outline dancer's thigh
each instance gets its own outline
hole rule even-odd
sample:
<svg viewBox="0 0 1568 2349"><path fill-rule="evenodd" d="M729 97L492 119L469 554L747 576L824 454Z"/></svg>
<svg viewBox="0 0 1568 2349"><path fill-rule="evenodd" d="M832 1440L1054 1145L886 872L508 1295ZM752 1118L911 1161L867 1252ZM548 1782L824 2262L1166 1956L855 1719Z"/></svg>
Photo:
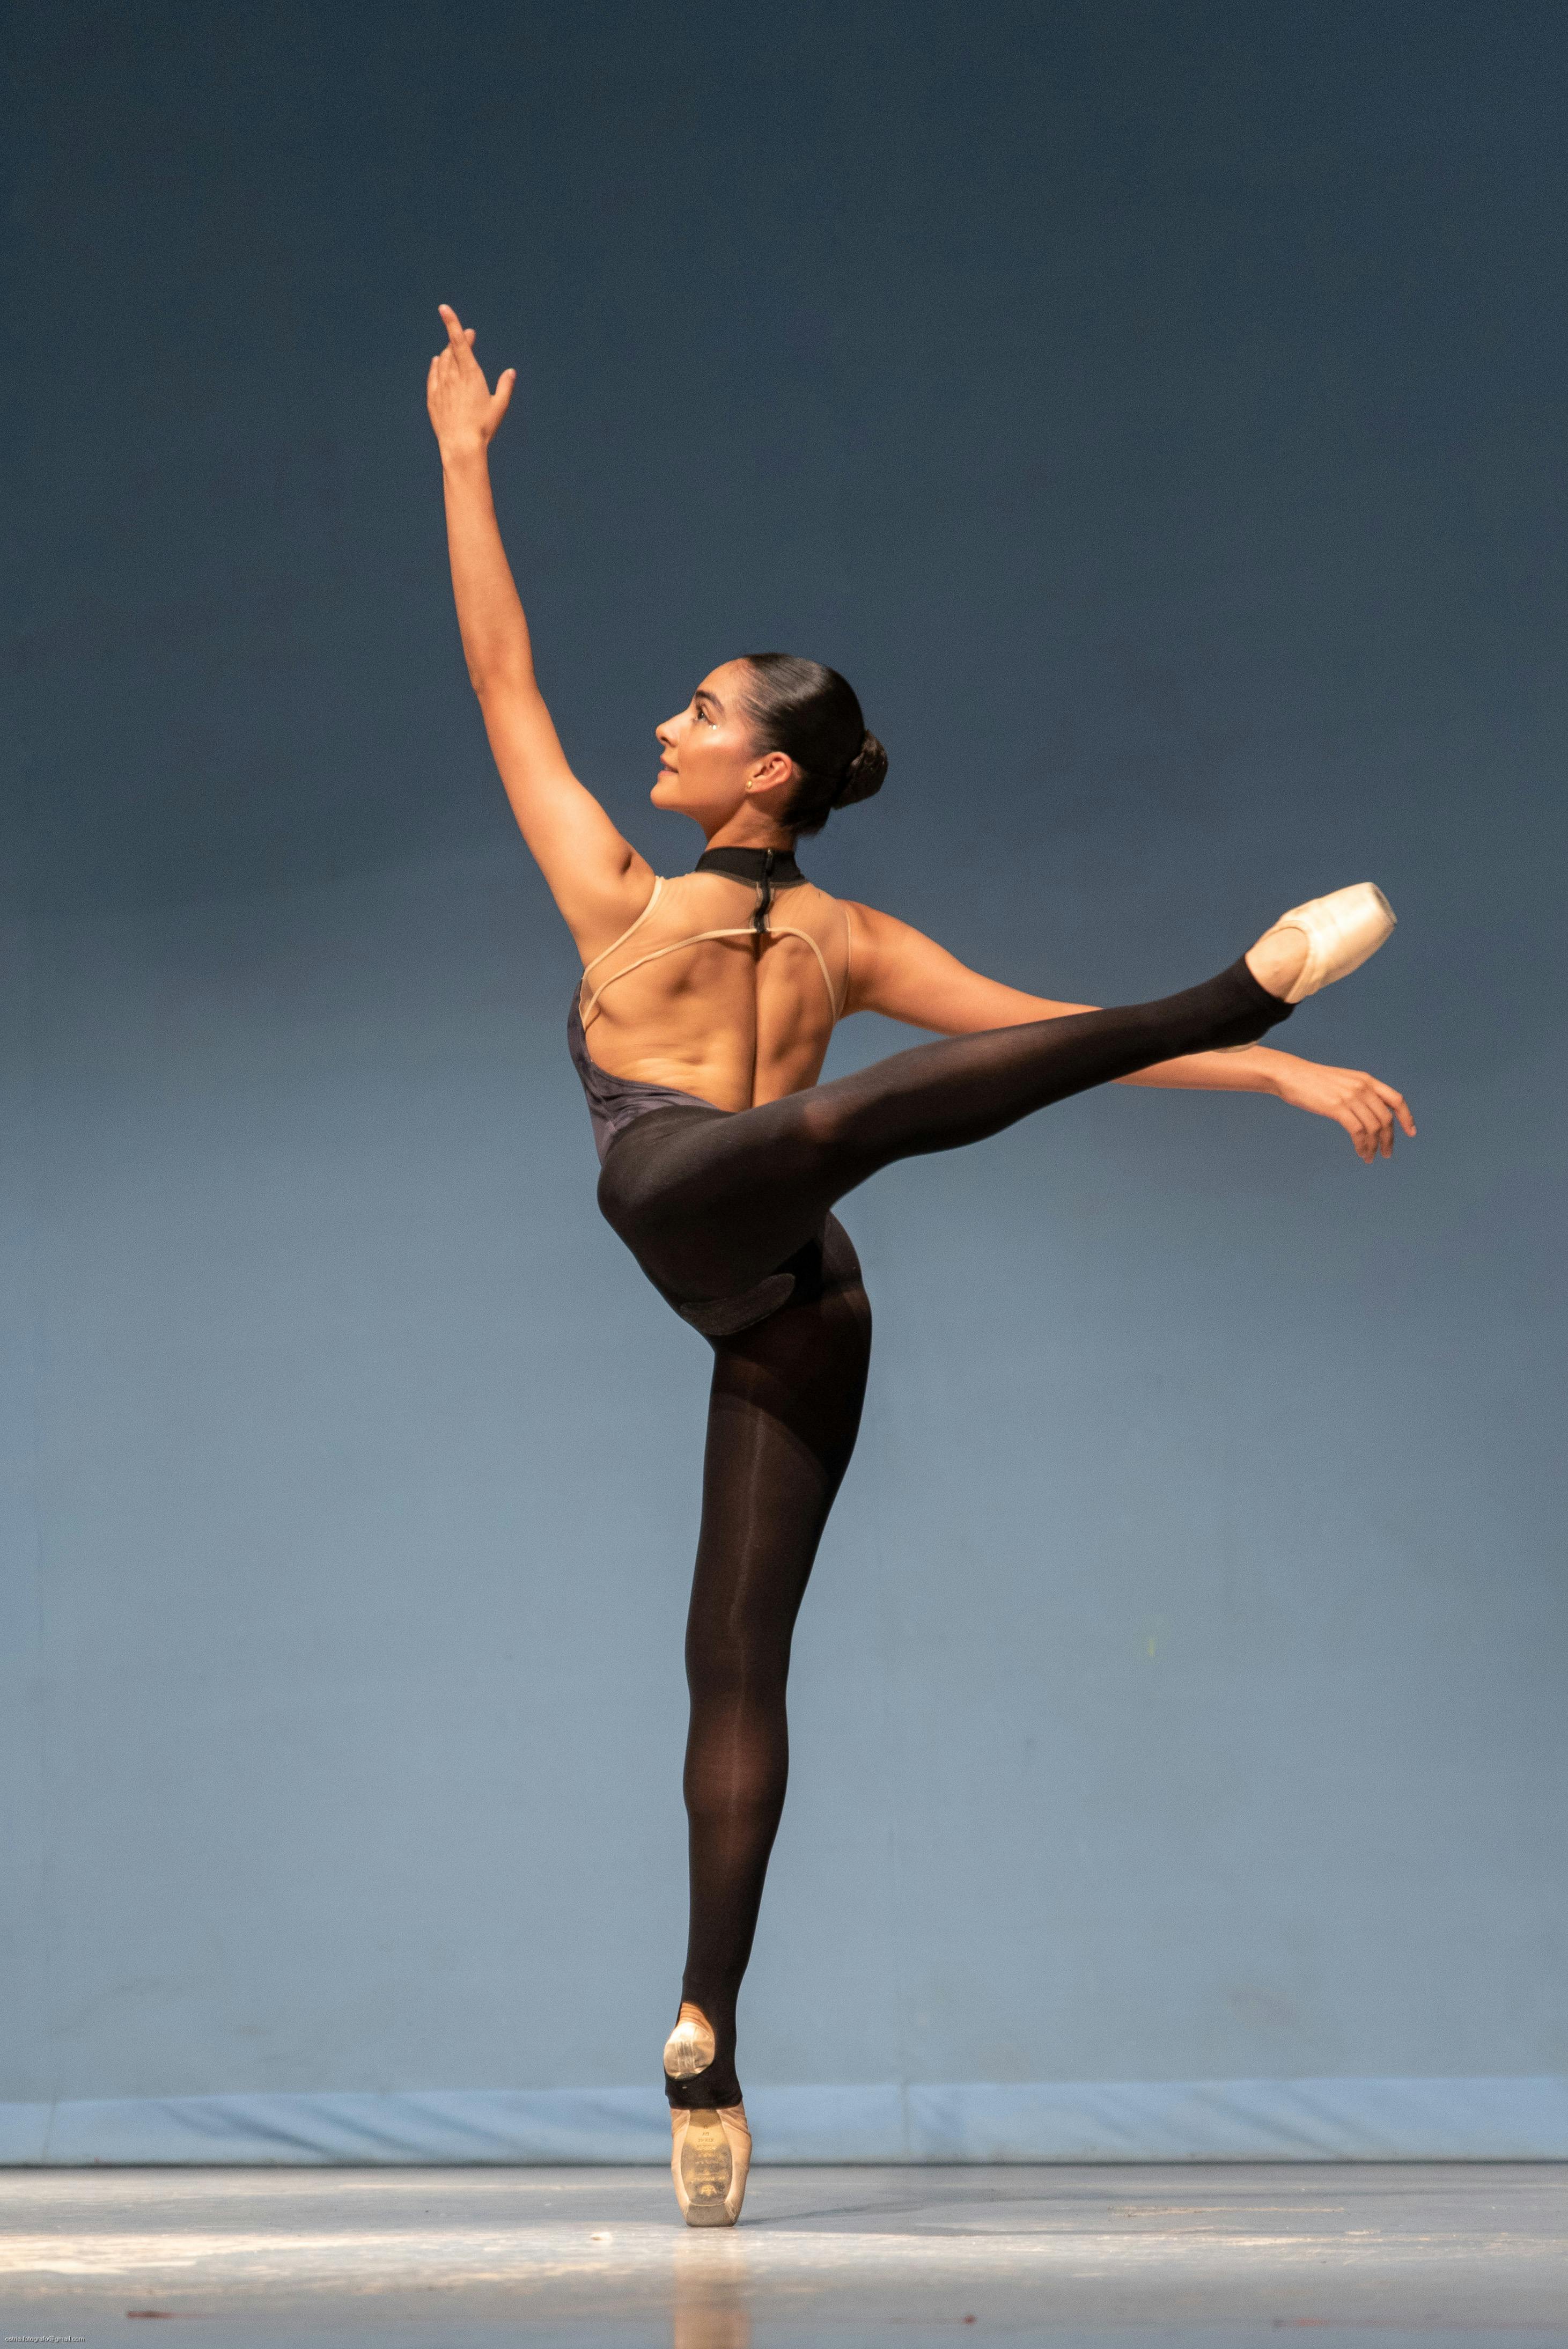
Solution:
<svg viewBox="0 0 1568 2349"><path fill-rule="evenodd" d="M810 1125L811 1092L739 1112L662 1109L641 1119L614 1144L602 1172L597 1196L604 1216L656 1284L675 1299L721 1296L758 1282L819 1240L830 1208L844 1185Z"/></svg>
<svg viewBox="0 0 1568 2349"><path fill-rule="evenodd" d="M727 1396L767 1415L793 1444L807 1451L826 1485L826 1500L830 1502L853 1450L866 1384L872 1338L872 1311L853 1244L836 1217L827 1216L822 1237L791 1259L797 1287L789 1305L738 1335L715 1343L714 1397Z"/></svg>
<svg viewBox="0 0 1568 2349"><path fill-rule="evenodd" d="M838 1221L829 1217L823 1240L794 1259L796 1291L789 1304L738 1336L716 1341L699 1546L689 1630L688 1659L696 1685L721 1657L739 1665L738 1641L747 1674L769 1666L780 1676L787 1663L789 1638L826 1519L853 1451L865 1392L872 1334L871 1312L852 1245Z"/></svg>

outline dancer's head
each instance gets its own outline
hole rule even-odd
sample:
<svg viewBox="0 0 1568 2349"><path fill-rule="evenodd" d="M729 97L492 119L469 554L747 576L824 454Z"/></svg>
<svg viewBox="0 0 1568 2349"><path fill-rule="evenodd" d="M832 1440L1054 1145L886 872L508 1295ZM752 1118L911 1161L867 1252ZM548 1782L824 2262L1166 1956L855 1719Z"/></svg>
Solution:
<svg viewBox="0 0 1568 2349"><path fill-rule="evenodd" d="M865 728L859 700L843 677L820 663L778 653L763 653L725 662L702 680L686 709L655 730L665 757L652 795L655 805L691 815L711 838L737 824L761 845L769 833L786 839L820 831L832 811L878 792L887 771L887 754Z"/></svg>

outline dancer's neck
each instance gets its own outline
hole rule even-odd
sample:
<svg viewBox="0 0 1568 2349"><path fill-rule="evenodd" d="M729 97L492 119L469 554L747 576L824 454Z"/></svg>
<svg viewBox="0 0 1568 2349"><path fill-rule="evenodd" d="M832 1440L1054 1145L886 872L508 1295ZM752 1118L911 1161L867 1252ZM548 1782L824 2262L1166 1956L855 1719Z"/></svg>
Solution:
<svg viewBox="0 0 1568 2349"><path fill-rule="evenodd" d="M792 849L768 849L735 846L706 849L694 868L697 872L715 872L756 885L769 880L775 890L802 884L807 880L797 864Z"/></svg>

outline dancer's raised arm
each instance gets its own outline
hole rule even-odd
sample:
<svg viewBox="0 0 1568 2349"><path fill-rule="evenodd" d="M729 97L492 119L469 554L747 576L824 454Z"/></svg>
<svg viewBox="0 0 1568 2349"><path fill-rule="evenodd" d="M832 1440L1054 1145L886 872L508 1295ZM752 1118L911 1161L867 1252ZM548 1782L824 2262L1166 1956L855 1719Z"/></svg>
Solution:
<svg viewBox="0 0 1568 2349"><path fill-rule="evenodd" d="M885 913L854 904L851 1009L871 1009L903 1022L946 1034L970 1033L1071 1015L1099 1008L1035 997L969 969L931 938ZM1365 1164L1392 1153L1396 1125L1413 1137L1416 1126L1402 1094L1366 1071L1322 1064L1258 1043L1241 1050L1205 1051L1166 1061L1114 1081L1137 1086L1250 1092L1268 1094L1340 1123Z"/></svg>
<svg viewBox="0 0 1568 2349"><path fill-rule="evenodd" d="M440 448L452 582L464 652L496 763L519 825L583 954L590 957L621 931L647 901L653 873L571 771L536 679L527 622L500 538L488 477L488 445L511 403L516 370L503 370L492 393L473 353L474 329L465 329L451 306L440 305L449 343L432 360L428 378L428 411Z"/></svg>

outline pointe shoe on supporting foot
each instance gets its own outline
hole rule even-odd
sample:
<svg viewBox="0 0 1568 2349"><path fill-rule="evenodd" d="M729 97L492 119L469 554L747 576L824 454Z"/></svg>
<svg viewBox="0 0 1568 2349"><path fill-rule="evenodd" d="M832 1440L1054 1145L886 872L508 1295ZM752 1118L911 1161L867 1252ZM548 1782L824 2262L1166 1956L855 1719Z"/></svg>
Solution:
<svg viewBox="0 0 1568 2349"><path fill-rule="evenodd" d="M1246 957L1249 968L1259 947L1286 930L1298 931L1305 940L1305 958L1281 999L1293 1005L1354 972L1385 943L1397 923L1390 905L1376 885L1366 882L1350 885L1295 907L1283 915ZM1268 978L1253 969L1261 985L1268 987Z"/></svg>
<svg viewBox="0 0 1568 2349"><path fill-rule="evenodd" d="M689 2227L726 2227L737 2224L744 2198L751 2150L751 2140L742 2104L733 2106L672 2110L672 2173L677 2202Z"/></svg>
<svg viewBox="0 0 1568 2349"><path fill-rule="evenodd" d="M681 2080L694 2076L712 2064L716 2052L716 2035L699 2008L683 2002L677 2023L665 2044L663 2063L666 2075Z"/></svg>

